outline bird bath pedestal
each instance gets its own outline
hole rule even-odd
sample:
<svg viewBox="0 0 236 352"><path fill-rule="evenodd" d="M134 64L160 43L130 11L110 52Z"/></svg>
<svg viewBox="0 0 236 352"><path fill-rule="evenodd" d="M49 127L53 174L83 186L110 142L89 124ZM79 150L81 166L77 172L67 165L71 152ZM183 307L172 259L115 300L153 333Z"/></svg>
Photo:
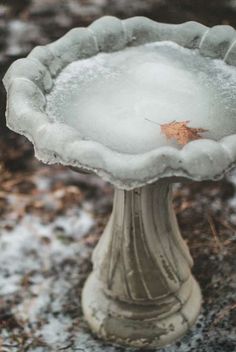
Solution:
<svg viewBox="0 0 236 352"><path fill-rule="evenodd" d="M187 247L180 234L172 204L172 183L188 179L197 181L218 179L236 163L236 104L235 100L236 78L236 31L230 26L217 26L210 29L200 24L193 22L177 25L162 24L140 17L122 21L112 17L105 17L93 23L90 27L73 29L61 39L49 45L35 48L26 59L19 60L11 66L4 79L8 95L7 122L11 129L28 137L34 144L36 156L45 163L61 163L81 172L95 173L115 186L114 204L112 214L93 256L94 268L83 289L82 304L85 318L94 333L108 341L134 347L161 347L171 343L182 336L196 322L201 306L201 295L199 287L191 273L192 260ZM169 139L162 133L160 124L188 121L189 126L206 130L199 138L183 146L174 138Z"/></svg>
<svg viewBox="0 0 236 352"><path fill-rule="evenodd" d="M102 337L119 343L137 346L162 346L175 340L185 333L195 321L199 313L201 304L200 288L191 274L192 261L186 245L180 235L172 205L171 182L165 179L143 187L128 191L118 189L115 191L113 212L98 246L95 250L93 256L94 270L85 284L82 302L85 316L94 331Z"/></svg>

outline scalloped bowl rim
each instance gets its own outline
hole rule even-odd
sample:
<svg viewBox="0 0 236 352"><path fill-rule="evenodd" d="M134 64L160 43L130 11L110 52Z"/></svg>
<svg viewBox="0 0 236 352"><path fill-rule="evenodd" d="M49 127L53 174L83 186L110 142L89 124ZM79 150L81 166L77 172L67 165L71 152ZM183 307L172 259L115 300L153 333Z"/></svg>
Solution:
<svg viewBox="0 0 236 352"><path fill-rule="evenodd" d="M45 163L50 164L58 163L78 169L96 173L104 179L112 183L117 187L129 190L138 187L154 182L161 178L168 177L183 177L198 181L210 179L220 179L226 171L232 168L236 165L236 134L230 135L216 142L208 139L203 139L190 142L180 150L173 147L163 146L147 152L136 154L128 154L115 151L98 142L81 140L78 133L73 128L57 122L52 123L48 121L48 115L40 109L31 109L27 106L25 115L39 116L38 121L42 119L41 123L35 123L35 127L31 131L24 128L23 123L20 127L15 125L11 118L11 113L7 112L7 124L9 128L27 137L34 145L36 157ZM18 77L16 68L16 75L9 78L7 73L4 79L4 83L8 92L14 84L27 85L31 82L39 95L42 93L45 97L46 92L41 90L37 85L26 76L19 74ZM109 21L115 21L116 26L119 21L124 27L124 22L130 21L131 19L121 21L113 17L107 16L96 21L89 27L85 30L90 31L95 38L97 34L93 29L94 24L98 23L99 27L106 27ZM171 26L177 29L184 25L191 25L189 22L178 25L165 25L145 18L145 23L155 23L159 26ZM42 66L42 63L36 54L32 58L29 54L28 58L24 59L26 63L32 61ZM44 47L52 54L51 48L54 43L60 44L61 38L55 42ZM55 132L62 127L64 131L63 137ZM204 26L206 29L201 39L202 44L203 39L210 30ZM134 18L140 25L144 18L139 17L140 18ZM21 94L26 97L29 92L23 90ZM202 25L192 22L192 26ZM64 41L71 31L63 37ZM110 165L110 160L112 160L112 168ZM227 26L216 26L219 27L224 28ZM96 55L99 51L89 57Z"/></svg>

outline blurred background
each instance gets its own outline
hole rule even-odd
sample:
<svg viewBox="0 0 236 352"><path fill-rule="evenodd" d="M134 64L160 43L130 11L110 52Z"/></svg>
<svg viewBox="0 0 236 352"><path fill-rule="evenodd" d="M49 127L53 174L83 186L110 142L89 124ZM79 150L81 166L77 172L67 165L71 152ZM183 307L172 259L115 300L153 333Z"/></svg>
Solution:
<svg viewBox="0 0 236 352"><path fill-rule="evenodd" d="M94 176L78 175L68 169L56 165L50 167L43 165L35 159L31 144L24 138L8 130L5 123L6 94L0 82L0 352L29 351L41 352L65 350L70 351L122 352L126 349L112 348L92 338L86 325L83 321L80 303L81 288L91 268L91 253L98 240L111 213L113 192L112 187ZM236 352L236 346L236 177L234 171L219 182L192 183L185 185L177 185L174 190L174 206L183 235L189 246L195 262L194 273L203 288L204 308L196 329L173 349L165 349L166 352L182 352L186 351L201 352ZM236 0L4 0L0 0L0 81L11 63L18 58L25 57L34 46L46 44L60 37L70 29L77 26L87 26L94 20L104 15L113 15L122 18L140 15L162 22L177 23L193 20L211 26L218 24L226 24L236 27Z"/></svg>

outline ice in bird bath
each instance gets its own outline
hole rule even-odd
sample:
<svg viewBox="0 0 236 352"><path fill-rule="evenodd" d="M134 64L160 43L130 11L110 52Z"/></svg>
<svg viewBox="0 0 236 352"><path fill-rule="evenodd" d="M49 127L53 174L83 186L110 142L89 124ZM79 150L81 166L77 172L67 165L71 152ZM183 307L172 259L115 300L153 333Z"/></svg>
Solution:
<svg viewBox="0 0 236 352"><path fill-rule="evenodd" d="M161 132L159 124L189 120L189 127L202 128L208 130L200 136L211 139L217 140L236 132L236 103L235 99L236 81L236 74L235 69L225 64L220 60L214 60L201 56L198 51L184 48L172 42L159 42L126 49L113 53L102 53L90 58L73 62L64 69L57 78L53 89L47 97L47 114L54 121L60 121L77 129L82 139L97 141L116 151L132 154L146 152L161 146L169 145L178 148L182 148L175 140L167 139Z"/></svg>
<svg viewBox="0 0 236 352"><path fill-rule="evenodd" d="M226 26L217 26L210 29L198 23L188 23L180 25L160 24L144 18L133 18L122 21L109 17L97 21L88 29L75 29L54 43L34 50L25 60L20 60L11 66L4 80L8 95L7 122L12 129L25 135L34 143L36 155L47 164L57 162L73 167L78 171L86 169L111 182L115 187L113 211L99 243L93 255L94 268L83 289L82 304L85 318L93 332L103 339L120 344L137 347L162 347L180 338L196 322L201 306L201 295L199 287L191 272L192 260L186 244L181 237L171 201L171 185L176 181L189 179L197 181L218 179L230 168L236 164L236 34L233 28ZM200 139L182 146L174 139L168 139L161 129L162 124L189 121L189 127L203 129Z"/></svg>

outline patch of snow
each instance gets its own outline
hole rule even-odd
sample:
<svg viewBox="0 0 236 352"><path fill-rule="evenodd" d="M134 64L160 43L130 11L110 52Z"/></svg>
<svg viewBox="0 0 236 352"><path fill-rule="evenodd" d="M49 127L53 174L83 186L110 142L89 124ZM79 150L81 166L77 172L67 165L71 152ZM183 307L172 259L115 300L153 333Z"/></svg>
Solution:
<svg viewBox="0 0 236 352"><path fill-rule="evenodd" d="M34 24L29 22L25 22L21 20L11 20L8 24L8 31L9 33L7 41L7 47L6 51L8 55L13 56L19 56L25 53L31 49L30 41L34 41L35 39L40 37L40 33L39 28L34 25Z"/></svg>
<svg viewBox="0 0 236 352"><path fill-rule="evenodd" d="M65 230L65 232L76 237L78 239L80 238L86 233L90 230L94 223L94 222L91 216L92 215L87 212L82 210L74 209L70 209L67 215L65 216L60 216L56 218L55 224L56 226L61 227Z"/></svg>
<svg viewBox="0 0 236 352"><path fill-rule="evenodd" d="M91 214L85 210L72 208L67 210L65 215L59 216L51 223L43 224L38 216L32 215L26 215L10 230L5 229L3 221L1 225L0 242L0 298L5 300L9 297L13 300L17 299L17 303L12 305L11 311L17 321L24 322L24 331L40 339L45 346L41 349L32 349L32 351L47 351L47 346L52 349L57 345L59 349L64 346L71 333L72 321L70 314L70 304L80 310L80 304L78 296L75 291L76 302L71 302L71 293L80 281L80 269L79 264L80 260L90 253L88 248L83 245L83 236L87 234L94 224L94 220ZM4 336L1 330L1 337L6 341L11 342L11 335L6 331ZM58 227L62 228L58 234L57 229Z"/></svg>
<svg viewBox="0 0 236 352"><path fill-rule="evenodd" d="M63 316L63 321L60 321L59 318L56 318L52 316L49 319L48 323L44 325L39 334L43 339L46 343L52 346L63 344L68 340L69 334L68 330L71 326L71 320L64 317Z"/></svg>

